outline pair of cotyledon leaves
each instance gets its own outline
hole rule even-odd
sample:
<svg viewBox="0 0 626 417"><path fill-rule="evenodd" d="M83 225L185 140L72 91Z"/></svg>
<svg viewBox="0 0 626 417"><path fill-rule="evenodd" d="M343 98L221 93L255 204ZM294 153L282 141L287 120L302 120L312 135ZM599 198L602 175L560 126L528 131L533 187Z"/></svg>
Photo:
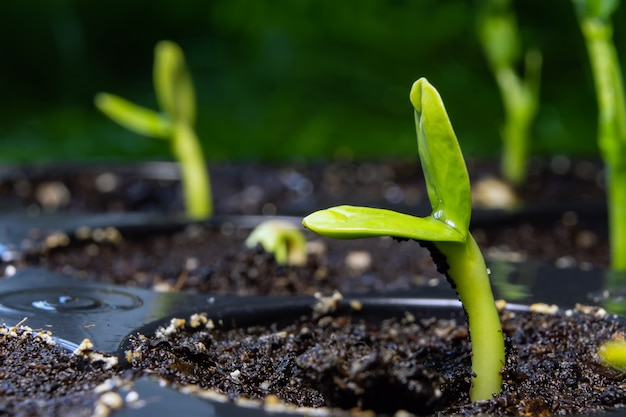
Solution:
<svg viewBox="0 0 626 417"><path fill-rule="evenodd" d="M409 98L415 109L415 117L419 155L426 182L428 194L432 207L432 215L421 218L388 210L363 207L339 206L313 213L304 219L303 224L312 230L332 238L347 239L380 236L392 236L423 241L444 242L466 242L471 214L471 192L469 179L464 159L450 121L439 93L424 77L413 83Z"/></svg>
<svg viewBox="0 0 626 417"><path fill-rule="evenodd" d="M194 126L196 114L195 94L191 77L186 67L183 53L178 45L170 41L160 41L155 48L154 83L157 99L162 112L159 112L140 106L113 94L101 93L97 95L95 101L98 108L121 125L134 132L143 135L161 139L170 139L174 134L174 125Z"/></svg>

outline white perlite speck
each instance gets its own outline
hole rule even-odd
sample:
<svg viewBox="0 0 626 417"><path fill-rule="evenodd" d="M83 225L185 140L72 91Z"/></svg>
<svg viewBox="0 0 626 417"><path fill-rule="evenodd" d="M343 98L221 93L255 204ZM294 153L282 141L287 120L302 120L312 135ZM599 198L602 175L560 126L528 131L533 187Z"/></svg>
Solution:
<svg viewBox="0 0 626 417"><path fill-rule="evenodd" d="M0 325L0 336L5 337L9 337L24 340L30 338L35 340L39 340L50 346L56 345L56 342L52 336L52 332L45 330L40 330L36 331L29 327L19 324L10 328L5 325ZM20 322L20 323L24 323L25 319Z"/></svg>
<svg viewBox="0 0 626 417"><path fill-rule="evenodd" d="M172 318L169 325L166 327L161 327L155 332L155 336L164 338L172 335L185 326L186 320L178 318Z"/></svg>
<svg viewBox="0 0 626 417"><path fill-rule="evenodd" d="M554 305L550 305L543 303L536 303L531 305L530 306L530 311L534 313L542 314L555 315L559 310L558 306Z"/></svg>
<svg viewBox="0 0 626 417"><path fill-rule="evenodd" d="M336 291L330 296L323 296L319 293L315 293L315 298L318 300L313 307L313 317L316 318L320 317L332 312L336 311L340 304L343 299L342 294Z"/></svg>
<svg viewBox="0 0 626 417"><path fill-rule="evenodd" d="M104 369L110 369L119 364L117 356L112 356L106 355L100 352L94 351L94 346L92 342L87 338L85 338L74 352L73 351L74 355L81 356L91 362L96 363L102 363Z"/></svg>
<svg viewBox="0 0 626 417"><path fill-rule="evenodd" d="M209 320L205 314L194 314L190 316L189 324L191 328L195 328L194 329L207 324Z"/></svg>

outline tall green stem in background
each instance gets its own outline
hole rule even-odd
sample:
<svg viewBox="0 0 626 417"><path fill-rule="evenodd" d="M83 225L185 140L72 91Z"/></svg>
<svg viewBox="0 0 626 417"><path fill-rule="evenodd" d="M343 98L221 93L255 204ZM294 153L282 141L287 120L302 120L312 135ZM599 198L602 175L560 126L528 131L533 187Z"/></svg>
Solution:
<svg viewBox="0 0 626 417"><path fill-rule="evenodd" d="M193 128L196 115L195 95L191 77L186 67L183 52L177 44L169 41L161 41L156 46L153 78L157 97L162 113L139 106L113 94L99 93L94 100L97 108L119 124L136 133L169 141L174 158L179 161L186 213L190 218L198 220L210 217L213 211L211 185L201 145Z"/></svg>
<svg viewBox="0 0 626 417"><path fill-rule="evenodd" d="M521 41L515 17L510 7L510 0L484 0L478 21L478 35L500 91L505 111L505 122L501 132L503 143L501 165L502 175L511 185L520 185L525 181L527 174L527 162L530 145L530 131L539 106L539 92L542 57L538 50L529 50L525 56L525 78L520 77L515 70L521 55Z"/></svg>
<svg viewBox="0 0 626 417"><path fill-rule="evenodd" d="M619 6L620 0L573 0L577 13L580 25L588 50L598 103L598 143L601 155L606 165L606 178L608 190L609 232L611 248L611 265L613 270L626 271L626 104L620 66L616 50L612 39L613 29L610 18L613 13Z"/></svg>

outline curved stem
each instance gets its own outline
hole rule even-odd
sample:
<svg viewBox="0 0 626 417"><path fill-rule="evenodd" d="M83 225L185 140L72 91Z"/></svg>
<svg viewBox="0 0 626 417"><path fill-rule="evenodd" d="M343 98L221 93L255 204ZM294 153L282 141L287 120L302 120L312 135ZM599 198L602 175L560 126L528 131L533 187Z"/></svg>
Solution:
<svg viewBox="0 0 626 417"><path fill-rule="evenodd" d="M502 381L501 371L505 361L504 340L499 315L496 308L487 270L481 251L472 236L469 233L466 243L440 242L432 242L435 246L446 258L446 262L449 268L446 274L453 283L467 315L472 349L472 364L473 378L470 393L470 400L477 401L491 399L493 395L500 392Z"/></svg>
<svg viewBox="0 0 626 417"><path fill-rule="evenodd" d="M608 167L607 173L607 177L609 208L609 239L611 243L611 266L614 271L626 271L626 186L626 168L621 167Z"/></svg>
<svg viewBox="0 0 626 417"><path fill-rule="evenodd" d="M199 142L192 128L185 123L180 122L175 125L172 141L173 152L179 162L181 171L181 179L187 215L192 219L199 220L205 219L211 216L213 211L211 187L209 175L207 168Z"/></svg>
<svg viewBox="0 0 626 417"><path fill-rule="evenodd" d="M494 70L498 86L503 100L506 119L501 132L503 143L502 171L505 179L514 185L520 185L525 181L527 173L527 162L530 146L530 135L531 127L539 106L539 83L542 59L539 51L530 51L527 55L526 61L527 63L526 78L522 79L516 74L512 67L507 66Z"/></svg>
<svg viewBox="0 0 626 417"><path fill-rule="evenodd" d="M611 248L611 267L616 270L626 270L626 186L626 116L626 102L619 63L616 50L612 40L612 28L610 24L594 18L582 18L580 24L586 42L591 64L598 104L599 117L598 136L598 142L602 157L607 167L607 178L610 238Z"/></svg>

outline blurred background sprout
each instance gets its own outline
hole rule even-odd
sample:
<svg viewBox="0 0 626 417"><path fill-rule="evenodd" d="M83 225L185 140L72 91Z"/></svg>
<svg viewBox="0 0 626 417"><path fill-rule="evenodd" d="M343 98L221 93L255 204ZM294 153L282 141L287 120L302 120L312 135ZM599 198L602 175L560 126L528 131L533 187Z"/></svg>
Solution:
<svg viewBox="0 0 626 417"><path fill-rule="evenodd" d="M482 0L478 20L478 36L498 86L504 107L505 115L504 125L501 129L502 145L501 171L504 179L512 185L519 186L525 181L527 174L527 160L530 152L531 132L534 120L538 112L542 57L538 49L530 49L523 54L521 37L514 11L511 6L511 0ZM519 62L522 58L524 63L524 74L519 76L517 69Z"/></svg>
<svg viewBox="0 0 626 417"><path fill-rule="evenodd" d="M626 341L622 338L618 339L611 339L606 341L599 346L597 350L597 354L601 363L618 371L623 373L626 372Z"/></svg>
<svg viewBox="0 0 626 417"><path fill-rule="evenodd" d="M257 226L251 233L246 240L246 246L253 248L260 244L265 251L273 254L277 264L284 265L302 266L306 264L307 256L307 244L301 227L287 221L281 220L268 220Z"/></svg>
<svg viewBox="0 0 626 417"><path fill-rule="evenodd" d="M611 20L620 4L620 0L572 0L577 14L581 30L587 46L598 103L598 127L597 140L601 156L606 166L606 179L608 196L609 238L611 246L611 266L614 271L626 271L626 101L619 59L613 39L613 26Z"/></svg>
<svg viewBox="0 0 626 417"><path fill-rule="evenodd" d="M205 219L212 215L212 200L209 176L202 149L193 127L196 116L195 94L190 74L186 67L183 53L178 45L170 41L161 41L156 45L154 63L154 86L159 104L162 111L158 112L135 104L115 95L107 93L98 93L95 98L96 107L113 120L135 133L169 141L174 158L179 161L186 211L188 216L193 219Z"/></svg>

